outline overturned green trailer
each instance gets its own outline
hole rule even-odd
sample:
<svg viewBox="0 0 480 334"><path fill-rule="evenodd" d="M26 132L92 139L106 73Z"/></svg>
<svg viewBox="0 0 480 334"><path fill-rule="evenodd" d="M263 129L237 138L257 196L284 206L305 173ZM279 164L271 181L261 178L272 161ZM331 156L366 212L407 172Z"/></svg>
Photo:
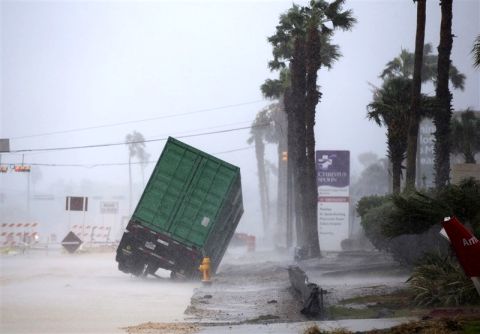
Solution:
<svg viewBox="0 0 480 334"><path fill-rule="evenodd" d="M160 267L171 271L173 276L191 278L199 276L198 268L204 256L210 257L213 272L215 272L221 261L243 213L243 201L239 168L170 137L167 142L123 235L116 254L119 270L136 275L154 274Z"/></svg>

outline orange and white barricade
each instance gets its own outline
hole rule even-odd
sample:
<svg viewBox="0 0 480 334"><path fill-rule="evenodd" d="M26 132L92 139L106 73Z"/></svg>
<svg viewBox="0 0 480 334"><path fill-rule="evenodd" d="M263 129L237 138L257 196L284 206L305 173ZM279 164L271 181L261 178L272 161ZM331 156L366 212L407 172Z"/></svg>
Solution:
<svg viewBox="0 0 480 334"><path fill-rule="evenodd" d="M35 243L38 239L38 233L37 231L38 223L0 223L0 247L9 247L29 245Z"/></svg>
<svg viewBox="0 0 480 334"><path fill-rule="evenodd" d="M87 242L109 242L110 238L111 226L99 225L83 225L73 225L72 230L82 241Z"/></svg>

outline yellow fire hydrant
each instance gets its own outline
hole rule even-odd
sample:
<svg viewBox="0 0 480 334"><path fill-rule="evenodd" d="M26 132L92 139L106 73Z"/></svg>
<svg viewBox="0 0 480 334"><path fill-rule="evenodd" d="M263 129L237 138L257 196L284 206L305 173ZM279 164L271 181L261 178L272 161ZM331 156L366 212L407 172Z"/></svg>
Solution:
<svg viewBox="0 0 480 334"><path fill-rule="evenodd" d="M204 257L202 262L200 266L199 267L199 271L201 271L203 275L203 277L202 282L205 284L211 284L211 262L209 257Z"/></svg>

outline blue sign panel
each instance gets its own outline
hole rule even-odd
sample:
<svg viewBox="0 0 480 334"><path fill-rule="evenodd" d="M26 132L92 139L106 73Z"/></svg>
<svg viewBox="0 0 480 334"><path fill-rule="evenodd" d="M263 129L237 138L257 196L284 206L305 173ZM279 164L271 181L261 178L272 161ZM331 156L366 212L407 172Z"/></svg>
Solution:
<svg viewBox="0 0 480 334"><path fill-rule="evenodd" d="M350 176L350 151L327 150L329 151L316 151L317 186L331 186L340 188L349 186Z"/></svg>

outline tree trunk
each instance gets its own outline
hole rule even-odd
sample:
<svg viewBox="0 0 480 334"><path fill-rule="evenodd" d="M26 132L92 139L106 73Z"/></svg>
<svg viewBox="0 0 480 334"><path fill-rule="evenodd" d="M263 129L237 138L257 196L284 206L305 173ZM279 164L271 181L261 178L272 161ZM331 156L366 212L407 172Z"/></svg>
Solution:
<svg viewBox="0 0 480 334"><path fill-rule="evenodd" d="M306 174L307 174L305 191L306 195L305 220L305 227L308 245L310 249L310 256L315 257L320 256L320 252L318 232L318 194L316 170L315 157L315 137L314 132L316 107L319 101L320 95L317 89L317 73L320 67L320 36L316 25L311 24L308 29L308 37L306 45L306 93L305 114L306 136Z"/></svg>
<svg viewBox="0 0 480 334"><path fill-rule="evenodd" d="M284 100L285 108L285 112L287 115L287 152L288 156L287 165L287 237L287 247L289 248L293 246L293 237L294 231L293 224L295 219L294 216L294 205L295 200L294 198L295 190L293 169L294 171L295 151L295 144L294 125L295 123L293 115L293 110L291 92L291 88L286 88Z"/></svg>
<svg viewBox="0 0 480 334"><path fill-rule="evenodd" d="M283 154L288 151L287 144L287 123L285 109L284 100L282 97L279 102L280 108L276 112L280 114L277 117L278 126L281 130L278 140L278 176L277 199L277 221L278 231L285 232L285 244L287 248L291 247L291 237L289 240L289 233L291 236L291 232L288 227L288 216L287 183L288 185L287 173L288 157L285 161Z"/></svg>
<svg viewBox="0 0 480 334"><path fill-rule="evenodd" d="M401 185L401 176L402 172L401 169L401 165L402 161L392 161L392 193L394 194L398 194L400 193Z"/></svg>
<svg viewBox="0 0 480 334"><path fill-rule="evenodd" d="M308 245L308 238L306 237L305 220L306 197L304 192L306 188L306 163L305 120L305 91L306 87L305 74L306 70L305 59L305 39L301 36L296 36L294 43L294 54L291 61L292 65L292 101L294 126L295 148L294 175L295 195L295 209L297 220L297 243L300 247L304 247Z"/></svg>
<svg viewBox="0 0 480 334"><path fill-rule="evenodd" d="M476 163L476 162L473 151L472 150L472 146L469 142L467 145L466 143L466 147L464 150L464 157L465 163L477 164Z"/></svg>
<svg viewBox="0 0 480 334"><path fill-rule="evenodd" d="M256 154L258 175L259 185L260 198L262 219L262 223L263 227L264 237L267 238L268 234L268 230L269 210L268 208L269 204L269 200L265 169L264 153L265 149L262 137L258 134L254 135L255 147Z"/></svg>
<svg viewBox="0 0 480 334"><path fill-rule="evenodd" d="M424 39L425 35L426 7L426 0L417 0L417 23L416 34L415 53L413 77L411 106L409 116L408 138L407 151L406 190L411 190L415 189L416 175L416 168L417 146L419 122L421 91L421 75L423 60Z"/></svg>
<svg viewBox="0 0 480 334"><path fill-rule="evenodd" d="M451 109L451 101L452 97L448 86L449 82L450 56L453 42L453 38L451 29L452 23L452 0L442 0L440 2L442 15L440 33L440 41L438 49L438 60L437 67L438 75L437 80L436 95L439 107L434 116L434 123L436 127L434 153L435 184L437 188L443 187L449 183L450 165L450 124L452 112Z"/></svg>

